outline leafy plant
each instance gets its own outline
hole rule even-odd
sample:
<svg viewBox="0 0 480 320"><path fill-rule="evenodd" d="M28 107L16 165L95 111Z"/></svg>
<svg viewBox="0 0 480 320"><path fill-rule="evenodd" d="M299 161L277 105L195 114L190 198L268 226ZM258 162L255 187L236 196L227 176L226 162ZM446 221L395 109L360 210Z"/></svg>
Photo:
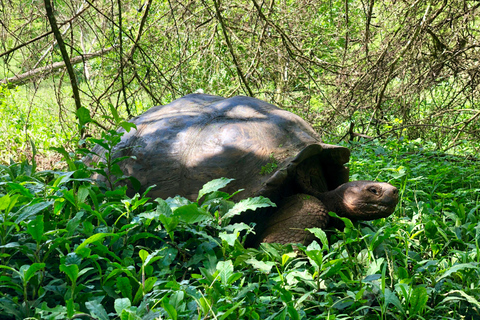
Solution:
<svg viewBox="0 0 480 320"><path fill-rule="evenodd" d="M334 318L365 319L455 319L459 315L474 318L480 305L479 284L479 240L477 187L479 179L477 163L429 150L426 145L413 141L389 141L352 144L350 168L353 179L373 179L392 182L401 189L401 201L394 215L386 219L357 223L344 219L344 231L309 229L318 239L307 246L263 244L258 248L243 247L245 234L254 230L243 223L230 225L228 220L239 213L274 204L264 198L247 199L234 203L231 195L221 191L231 180L223 178L208 183L200 190L196 202L179 197L150 200L146 194L127 197L124 188L102 190L88 178L92 171L69 154L68 171L33 171L27 161L0 167L0 317L7 319L33 317L41 319L84 317L107 319L121 318L142 319L162 318L169 319L198 318L234 319L245 318L325 319Z"/></svg>

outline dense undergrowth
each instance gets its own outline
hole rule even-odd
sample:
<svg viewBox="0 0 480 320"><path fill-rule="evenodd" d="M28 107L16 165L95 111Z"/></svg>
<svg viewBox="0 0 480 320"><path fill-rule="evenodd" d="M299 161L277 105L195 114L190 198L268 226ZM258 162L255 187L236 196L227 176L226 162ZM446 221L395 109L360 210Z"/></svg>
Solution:
<svg viewBox="0 0 480 320"><path fill-rule="evenodd" d="M270 205L266 199L250 199L235 204L229 201L229 194L216 191L229 181L220 179L206 185L201 191L198 202L192 203L181 197L150 201L147 194L127 197L123 188L108 191L90 182L91 171L73 155L62 150L68 169L61 171L37 171L34 163L23 162L0 166L0 319L72 319L421 319L474 319L480 316L479 268L480 252L478 241L480 237L478 190L480 175L477 162L432 151L429 145L418 141L387 140L352 144L351 172L352 180L366 179L391 182L401 190L401 200L395 213L389 218L371 222L349 223L344 231L316 231L317 241L306 247L298 247L264 244L259 249L243 248L243 231L251 231L245 224L228 225L229 218L247 209Z"/></svg>

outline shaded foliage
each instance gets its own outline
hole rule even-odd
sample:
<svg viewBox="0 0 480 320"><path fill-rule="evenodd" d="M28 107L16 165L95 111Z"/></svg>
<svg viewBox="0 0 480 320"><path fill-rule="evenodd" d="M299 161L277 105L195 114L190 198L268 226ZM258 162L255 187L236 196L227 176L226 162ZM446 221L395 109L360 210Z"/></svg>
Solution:
<svg viewBox="0 0 480 320"><path fill-rule="evenodd" d="M476 152L478 137L478 17L478 2L458 0L414 1L257 1L170 1L166 2L140 1L70 1L55 3L55 10L63 37L70 49L70 57L77 57L96 52L102 55L74 67L81 92L81 101L100 127L110 126L101 115L110 115L110 104L127 117L142 112L147 105L168 103L177 98L200 89L207 93L229 96L240 94L252 95L289 109L307 118L321 132L338 141L347 137L356 138L359 134L377 137L391 136L430 139L442 150L461 150L463 141L470 141L468 152ZM31 9L23 8L20 1L4 2L2 12L3 64L0 72L7 78L62 60L45 23L45 9L37 1ZM45 81L54 85L57 92L55 102L63 118L67 113L65 104L73 109L70 92L61 90L66 84L63 72ZM49 34L35 41L30 41L43 34ZM40 74L33 78L38 86Z"/></svg>
<svg viewBox="0 0 480 320"><path fill-rule="evenodd" d="M90 170L61 149L70 171L35 171L35 164L24 162L0 167L0 316L5 319L14 318L64 319L72 317L150 319L161 317L166 319L203 318L231 319L248 318L323 319L331 317L347 319L416 319L420 317L431 319L456 319L460 316L477 317L479 305L478 224L478 163L432 151L432 145L413 141L398 142L391 140L382 143L354 143L351 164L352 178L389 181L401 189L401 201L395 214L387 219L353 224L346 218L344 232L314 229L317 240L307 247L298 247L263 244L257 249L244 249L242 232L252 230L245 224L228 225L228 213L250 205L230 202L228 193L216 192L230 182L222 178L207 184L200 192L197 203L179 197L149 201L144 195L126 196L124 189L102 191L89 181ZM108 149L112 142L105 142Z"/></svg>

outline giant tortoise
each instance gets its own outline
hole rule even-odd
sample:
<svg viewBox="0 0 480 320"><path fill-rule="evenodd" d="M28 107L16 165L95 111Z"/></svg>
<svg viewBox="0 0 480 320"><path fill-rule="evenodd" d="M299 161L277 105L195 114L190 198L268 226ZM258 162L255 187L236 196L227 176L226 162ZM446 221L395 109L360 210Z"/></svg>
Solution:
<svg viewBox="0 0 480 320"><path fill-rule="evenodd" d="M143 191L152 184L157 186L149 192L149 196L163 198L179 195L195 201L199 191L206 182L221 177L235 178L224 191L231 193L241 188L246 190L236 195L237 199L262 195L277 203L278 207L249 213L250 219L243 215L235 217L236 221L246 219L256 222L256 236L249 241L250 245L261 242L308 243L314 236L304 229L314 227L325 228L333 224L334 219L328 215L329 210L354 220L371 220L389 216L394 210L398 200L398 190L390 184L368 181L348 182L349 173L344 164L348 162L350 153L347 148L323 143L311 126L297 115L255 98L240 96L229 98L203 94L189 94L166 105L154 107L132 120L138 129L125 132L116 149L115 157L134 155L136 159L129 159L122 162L121 167L126 175L134 176L142 183Z"/></svg>

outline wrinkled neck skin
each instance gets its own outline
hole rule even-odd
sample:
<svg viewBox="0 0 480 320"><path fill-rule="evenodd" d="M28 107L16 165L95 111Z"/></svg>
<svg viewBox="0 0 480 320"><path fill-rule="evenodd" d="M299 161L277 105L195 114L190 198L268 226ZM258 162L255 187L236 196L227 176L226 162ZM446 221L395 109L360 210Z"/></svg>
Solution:
<svg viewBox="0 0 480 320"><path fill-rule="evenodd" d="M324 204L328 211L335 212L338 216L345 217L351 217L347 209L344 204L343 196L343 192L340 192L336 189L331 191L325 192L317 195L317 198Z"/></svg>

